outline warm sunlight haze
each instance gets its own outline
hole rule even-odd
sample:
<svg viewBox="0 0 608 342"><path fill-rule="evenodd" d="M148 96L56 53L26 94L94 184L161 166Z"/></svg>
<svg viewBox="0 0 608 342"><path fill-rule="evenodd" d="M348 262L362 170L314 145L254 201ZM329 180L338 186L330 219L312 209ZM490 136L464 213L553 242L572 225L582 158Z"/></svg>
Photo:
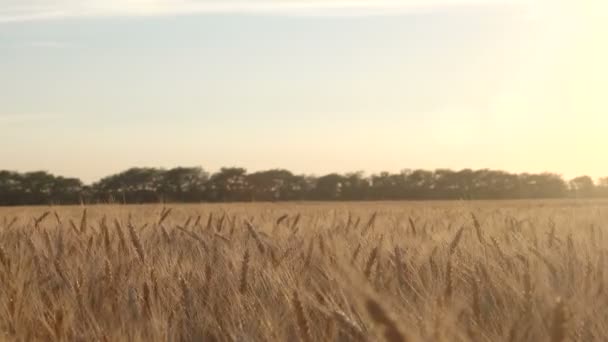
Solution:
<svg viewBox="0 0 608 342"><path fill-rule="evenodd" d="M208 342L608 342L608 237L608 30L608 0L0 0L0 341Z"/></svg>
<svg viewBox="0 0 608 342"><path fill-rule="evenodd" d="M210 170L237 164L252 170L284 167L299 173L316 174L333 171L396 172L405 168L493 168L516 172L556 172L570 178L585 173L597 178L608 174L608 159L600 157L607 145L605 138L608 122L605 92L608 69L606 6L605 1L533 1L499 0L309 1L121 0L105 1L47 0L3 0L0 4L0 155L1 166L18 171L45 170L90 181L134 165L162 167L198 164Z"/></svg>

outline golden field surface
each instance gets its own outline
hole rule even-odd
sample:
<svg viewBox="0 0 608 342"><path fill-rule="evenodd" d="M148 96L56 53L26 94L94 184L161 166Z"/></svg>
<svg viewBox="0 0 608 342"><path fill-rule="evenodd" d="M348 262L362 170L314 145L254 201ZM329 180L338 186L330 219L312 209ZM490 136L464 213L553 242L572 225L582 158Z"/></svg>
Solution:
<svg viewBox="0 0 608 342"><path fill-rule="evenodd" d="M605 257L608 245L603 230L608 227L608 201L507 201L503 202L439 202L232 204L0 208L0 340L15 341L473 341L608 341L608 293L606 288Z"/></svg>

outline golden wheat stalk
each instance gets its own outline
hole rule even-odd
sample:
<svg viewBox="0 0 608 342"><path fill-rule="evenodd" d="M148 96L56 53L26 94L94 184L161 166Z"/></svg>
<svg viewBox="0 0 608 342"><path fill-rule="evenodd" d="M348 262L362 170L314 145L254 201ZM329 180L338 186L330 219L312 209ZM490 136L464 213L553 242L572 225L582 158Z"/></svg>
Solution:
<svg viewBox="0 0 608 342"><path fill-rule="evenodd" d="M129 222L127 225L129 232L131 241L142 263L145 263L145 258L144 249L141 241L133 225Z"/></svg>
<svg viewBox="0 0 608 342"><path fill-rule="evenodd" d="M246 250L243 257L241 268L240 279L240 283L239 290L241 294L245 294L246 291L248 286L248 273L250 258L249 250Z"/></svg>
<svg viewBox="0 0 608 342"><path fill-rule="evenodd" d="M251 235L256 243L257 247L261 254L265 254L266 249L259 235L256 231L252 223L248 220L246 220L245 223L248 230Z"/></svg>
<svg viewBox="0 0 608 342"><path fill-rule="evenodd" d="M300 337L303 342L312 342L314 341L312 337L311 330L308 318L303 304L300 298L297 290L293 292L292 302L296 318L299 333Z"/></svg>
<svg viewBox="0 0 608 342"><path fill-rule="evenodd" d="M391 318L389 316L386 310L382 306L379 302L371 298L368 298L365 303L366 308L368 313L373 321L378 324L384 328L384 337L387 342L404 342L408 341L405 336L400 330L396 322Z"/></svg>

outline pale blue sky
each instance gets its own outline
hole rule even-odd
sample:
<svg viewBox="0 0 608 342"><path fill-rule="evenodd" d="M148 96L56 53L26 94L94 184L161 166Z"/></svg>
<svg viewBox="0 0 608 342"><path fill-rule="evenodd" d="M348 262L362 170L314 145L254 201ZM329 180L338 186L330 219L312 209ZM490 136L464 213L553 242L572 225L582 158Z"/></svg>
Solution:
<svg viewBox="0 0 608 342"><path fill-rule="evenodd" d="M585 173L598 177L608 175L608 164L598 154L606 145L603 138L607 123L600 94L587 91L571 96L584 86L594 90L604 83L605 69L598 58L593 69L583 69L579 54L565 53L573 47L602 56L591 33L603 32L604 27L591 26L583 31L562 30L568 22L588 18L587 13L569 16L572 9L556 11L554 6L515 1L379 1L372 5L367 1L306 2L291 0L280 6L274 1L231 2L184 0L169 6L167 0L88 1L54 0L2 0L0 4L0 168L23 171L41 169L90 181L132 166L202 166L213 172L222 166L238 165L253 170L283 167L298 173L323 173L333 171L397 171L404 168L496 168L514 171L554 171L569 176Z"/></svg>

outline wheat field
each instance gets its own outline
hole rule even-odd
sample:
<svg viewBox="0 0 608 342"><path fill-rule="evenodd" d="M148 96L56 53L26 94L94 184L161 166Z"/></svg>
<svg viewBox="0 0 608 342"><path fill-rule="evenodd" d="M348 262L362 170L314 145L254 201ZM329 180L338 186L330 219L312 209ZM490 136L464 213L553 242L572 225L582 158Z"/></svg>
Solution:
<svg viewBox="0 0 608 342"><path fill-rule="evenodd" d="M607 243L602 234L608 223L608 201L514 201L510 202L334 203L176 205L0 208L0 337L7 341L449 341L608 341L607 297L604 270Z"/></svg>

